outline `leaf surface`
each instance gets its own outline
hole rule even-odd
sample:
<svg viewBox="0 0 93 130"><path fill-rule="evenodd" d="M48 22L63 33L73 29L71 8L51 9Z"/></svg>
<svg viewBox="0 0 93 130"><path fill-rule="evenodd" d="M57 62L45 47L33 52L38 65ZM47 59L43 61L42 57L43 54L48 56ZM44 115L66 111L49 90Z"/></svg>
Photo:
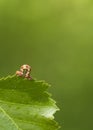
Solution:
<svg viewBox="0 0 93 130"><path fill-rule="evenodd" d="M53 115L58 109L58 107L56 105L54 100L52 98L51 100L50 94L46 91L49 86L49 84L45 83L45 81L30 80L21 78L14 75L15 76L9 76L6 78L2 78L0 81L0 108L1 106L0 113L0 120L2 120L3 120L1 114L3 113L9 122L8 121L9 127L7 125L7 129L0 129L1 130L20 130L18 129L25 130L58 130L59 127L55 120ZM11 125L11 123L14 128L12 129L10 129ZM0 121L0 126L3 124L2 121ZM4 125L6 125L5 123Z"/></svg>
<svg viewBox="0 0 93 130"><path fill-rule="evenodd" d="M7 130L7 128L10 130L19 130L18 126L16 125L14 121L10 118L4 110L0 107L0 130Z"/></svg>

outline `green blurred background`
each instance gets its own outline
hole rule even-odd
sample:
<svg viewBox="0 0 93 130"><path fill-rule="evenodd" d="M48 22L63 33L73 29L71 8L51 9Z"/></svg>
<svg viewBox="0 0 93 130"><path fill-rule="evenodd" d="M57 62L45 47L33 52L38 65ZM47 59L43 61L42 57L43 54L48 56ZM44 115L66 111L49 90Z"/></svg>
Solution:
<svg viewBox="0 0 93 130"><path fill-rule="evenodd" d="M48 90L53 94L53 98L57 101L57 105L62 109L56 113L56 119L62 127L60 130L92 130L93 128L93 79L92 81L93 73L93 13L93 0L46 0L48 1L40 0L0 0L0 77L5 76L9 74L14 74L16 70L18 70L21 65L26 63L32 65L32 76L38 79L44 79L53 86Z"/></svg>

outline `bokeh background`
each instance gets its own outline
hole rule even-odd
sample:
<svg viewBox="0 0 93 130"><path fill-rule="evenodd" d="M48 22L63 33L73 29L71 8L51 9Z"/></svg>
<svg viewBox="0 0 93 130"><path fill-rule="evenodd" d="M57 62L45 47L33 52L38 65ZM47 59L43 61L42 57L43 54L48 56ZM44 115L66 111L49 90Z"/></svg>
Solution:
<svg viewBox="0 0 93 130"><path fill-rule="evenodd" d="M21 65L26 63L32 65L32 76L39 80L44 79L53 86L49 90L52 94L54 99L57 101L57 105L60 107L60 111L56 113L56 119L59 123L62 126L60 130L92 130L93 128L93 67L93 0L46 0L48 1L40 0L0 0L0 77L6 76L9 74L14 74L16 70L18 70Z"/></svg>

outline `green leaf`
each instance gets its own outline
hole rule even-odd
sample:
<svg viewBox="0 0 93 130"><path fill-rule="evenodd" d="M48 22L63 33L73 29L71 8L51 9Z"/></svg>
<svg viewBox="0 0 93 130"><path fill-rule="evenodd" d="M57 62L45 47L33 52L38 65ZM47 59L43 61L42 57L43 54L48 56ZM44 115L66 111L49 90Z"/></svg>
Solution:
<svg viewBox="0 0 93 130"><path fill-rule="evenodd" d="M0 106L0 130L7 130L7 128L10 130L19 130L17 125L15 123L7 114Z"/></svg>
<svg viewBox="0 0 93 130"><path fill-rule="evenodd" d="M59 110L55 103L55 102L52 98L51 100L50 94L46 91L49 86L49 84L45 83L45 81L30 80L19 77L15 76L9 76L6 78L2 78L0 81L0 107L2 108L0 111L5 114L5 117L9 120L8 125L10 125L4 128L6 129L0 129L1 130L11 130L10 128L11 126L14 127L12 130L20 130L18 129L25 130L58 130L59 127L54 118L53 114L58 110ZM2 124L2 122L1 120L0 122L0 127ZM0 117L2 121L1 114ZM5 123L2 125L6 125L6 123Z"/></svg>

